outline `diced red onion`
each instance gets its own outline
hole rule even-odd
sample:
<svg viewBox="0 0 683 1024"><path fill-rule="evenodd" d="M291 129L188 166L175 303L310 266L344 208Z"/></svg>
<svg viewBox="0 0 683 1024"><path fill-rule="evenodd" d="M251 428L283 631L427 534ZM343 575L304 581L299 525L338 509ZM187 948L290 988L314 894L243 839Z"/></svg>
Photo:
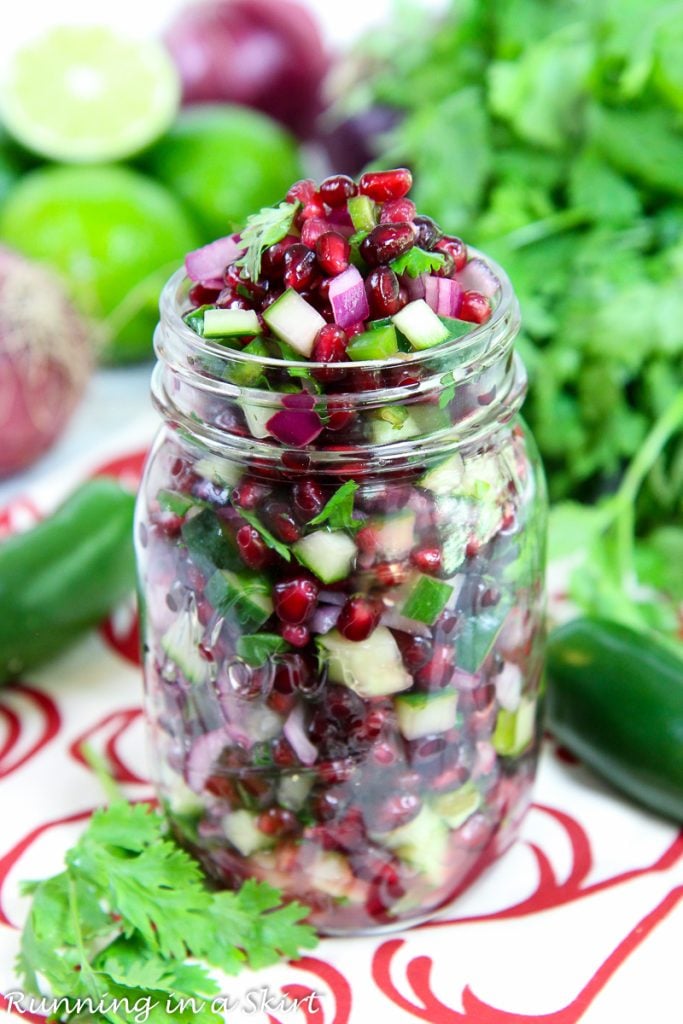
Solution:
<svg viewBox="0 0 683 1024"><path fill-rule="evenodd" d="M315 400L314 396L306 392L298 392L300 393L287 394L282 397L282 404L285 408L290 409L309 411L313 409L315 405Z"/></svg>
<svg viewBox="0 0 683 1024"><path fill-rule="evenodd" d="M193 281L201 284L206 287L221 289L225 283L223 277L226 266L243 252L244 246L239 243L239 235L231 235L216 240L202 247L187 254L185 258L185 267L189 278Z"/></svg>
<svg viewBox="0 0 683 1024"><path fill-rule="evenodd" d="M193 742L186 762L186 774L187 782L191 789L198 793L202 792L217 760L226 746L232 745L231 737L225 729L221 728L201 734Z"/></svg>
<svg viewBox="0 0 683 1024"><path fill-rule="evenodd" d="M409 275L403 275L401 278L401 284L406 290L409 301L425 298L425 280L431 276L425 273L414 278Z"/></svg>
<svg viewBox="0 0 683 1024"><path fill-rule="evenodd" d="M286 738L302 764L309 766L316 762L318 755L318 750L310 741L306 735L304 721L304 706L298 703L290 713L284 725L283 731Z"/></svg>
<svg viewBox="0 0 683 1024"><path fill-rule="evenodd" d="M380 621L384 626L419 637L430 638L431 634L429 627L423 623L413 619L404 616L392 609L388 609L382 615Z"/></svg>
<svg viewBox="0 0 683 1024"><path fill-rule="evenodd" d="M342 609L339 605L329 605L319 604L310 621L310 626L312 633L321 635L328 633L336 624Z"/></svg>
<svg viewBox="0 0 683 1024"><path fill-rule="evenodd" d="M502 670L495 679L496 697L501 707L512 713L516 711L520 704L522 688L522 676L520 668L514 663L506 661Z"/></svg>
<svg viewBox="0 0 683 1024"><path fill-rule="evenodd" d="M465 291L474 290L491 299L500 291L501 285L499 279L485 262L477 257L473 257L460 272L456 275L456 279Z"/></svg>
<svg viewBox="0 0 683 1024"><path fill-rule="evenodd" d="M450 317L457 317L461 303L463 291L462 285L457 281L445 278L440 278L433 275L424 275L424 296L425 300L432 310L441 316Z"/></svg>
<svg viewBox="0 0 683 1024"><path fill-rule="evenodd" d="M481 683L481 677L476 674L471 674L456 668L452 676L451 680L456 689L465 692L470 692L476 689Z"/></svg>
<svg viewBox="0 0 683 1024"><path fill-rule="evenodd" d="M326 604L331 604L341 606L345 604L348 595L339 591L321 590L319 593L319 602Z"/></svg>
<svg viewBox="0 0 683 1024"><path fill-rule="evenodd" d="M354 232L354 226L348 211L345 207L339 207L331 210L327 217L334 230L345 237L350 237Z"/></svg>
<svg viewBox="0 0 683 1024"><path fill-rule="evenodd" d="M332 279L329 290L329 298L332 306L335 322L343 328L364 320L369 316L369 307L363 279L356 267L350 266L349 268Z"/></svg>
<svg viewBox="0 0 683 1024"><path fill-rule="evenodd" d="M294 447L303 447L313 442L323 430L323 424L318 414L313 411L285 409L277 413L267 421L266 428L271 435L284 444Z"/></svg>

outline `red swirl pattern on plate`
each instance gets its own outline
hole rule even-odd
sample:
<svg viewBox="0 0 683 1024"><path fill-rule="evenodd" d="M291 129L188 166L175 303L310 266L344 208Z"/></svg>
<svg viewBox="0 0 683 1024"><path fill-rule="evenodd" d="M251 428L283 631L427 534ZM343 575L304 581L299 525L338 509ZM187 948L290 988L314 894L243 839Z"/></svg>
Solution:
<svg viewBox="0 0 683 1024"><path fill-rule="evenodd" d="M43 691L24 683L14 683L5 687L0 698L0 717L5 723L7 732L0 751L0 780L16 771L34 757L55 738L60 729L61 721L59 710L54 700ZM28 730L28 716L37 718L36 735L22 751L22 737ZM13 696L16 701L16 708L9 703Z"/></svg>
<svg viewBox="0 0 683 1024"><path fill-rule="evenodd" d="M85 745L92 746L103 757L114 779L122 784L149 785L149 781L133 770L125 761L119 750L120 741L132 724L142 716L142 708L136 707L113 712L105 716L78 736L70 745L69 752L74 759L85 767L91 768L84 752Z"/></svg>

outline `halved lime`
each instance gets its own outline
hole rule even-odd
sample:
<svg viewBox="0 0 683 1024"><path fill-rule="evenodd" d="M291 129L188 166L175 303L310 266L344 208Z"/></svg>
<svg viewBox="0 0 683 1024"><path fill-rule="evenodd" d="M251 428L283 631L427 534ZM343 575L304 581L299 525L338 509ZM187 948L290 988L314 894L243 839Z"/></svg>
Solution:
<svg viewBox="0 0 683 1024"><path fill-rule="evenodd" d="M17 50L7 64L0 79L0 116L9 132L27 148L47 158L72 162L100 162L125 158L140 151L165 131L171 123L178 108L180 92L178 75L169 57L160 44L149 40L134 40L118 34L105 26L62 26L51 30Z"/></svg>

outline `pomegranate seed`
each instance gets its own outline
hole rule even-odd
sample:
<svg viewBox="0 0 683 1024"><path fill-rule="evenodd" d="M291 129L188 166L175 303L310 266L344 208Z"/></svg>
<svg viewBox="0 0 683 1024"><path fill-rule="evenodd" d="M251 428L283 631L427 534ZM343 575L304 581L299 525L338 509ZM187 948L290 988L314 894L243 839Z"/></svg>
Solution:
<svg viewBox="0 0 683 1024"><path fill-rule="evenodd" d="M293 625L295 624L282 624L280 631L283 639L294 647L299 648L303 648L309 643L311 634L307 626L303 624Z"/></svg>
<svg viewBox="0 0 683 1024"><path fill-rule="evenodd" d="M453 261L453 266L456 271L462 270L467 262L467 248L464 242L460 238L453 236L443 236L434 245L435 250L451 257Z"/></svg>
<svg viewBox="0 0 683 1024"><path fill-rule="evenodd" d="M273 763L279 767L290 767L297 763L297 757L287 739L283 735L273 742L272 749Z"/></svg>
<svg viewBox="0 0 683 1024"><path fill-rule="evenodd" d="M422 800L414 793L402 793L390 795L376 810L372 818L372 831L384 832L391 831L406 824L418 815L422 807Z"/></svg>
<svg viewBox="0 0 683 1024"><path fill-rule="evenodd" d="M260 814L257 821L257 825L260 831L267 835L278 837L295 834L298 831L299 823L295 815L290 811L280 807L272 807Z"/></svg>
<svg viewBox="0 0 683 1024"><path fill-rule="evenodd" d="M275 302L283 293L284 289L274 289L268 292L261 304L261 312L262 312Z"/></svg>
<svg viewBox="0 0 683 1024"><path fill-rule="evenodd" d="M412 564L422 572L428 574L438 573L441 567L442 561L442 553L439 547L423 547L412 551L410 557Z"/></svg>
<svg viewBox="0 0 683 1024"><path fill-rule="evenodd" d="M317 768L318 775L323 782L330 783L342 783L347 781L353 777L356 769L356 762L351 758L338 758L320 763Z"/></svg>
<svg viewBox="0 0 683 1024"><path fill-rule="evenodd" d="M412 186L412 174L407 168L397 168L392 170L376 172L369 172L362 175L359 185L360 192L378 202L384 202L401 198L407 194Z"/></svg>
<svg viewBox="0 0 683 1024"><path fill-rule="evenodd" d="M231 494L231 503L238 507L252 510L258 507L271 492L270 486L263 484L252 479L245 478L238 483L234 488Z"/></svg>
<svg viewBox="0 0 683 1024"><path fill-rule="evenodd" d="M479 540L473 536L467 541L465 549L465 554L468 559L476 558L479 553L481 545Z"/></svg>
<svg viewBox="0 0 683 1024"><path fill-rule="evenodd" d="M232 780L220 775L212 775L207 780L204 787L205 791L213 795L234 805L238 804L238 794L234 783Z"/></svg>
<svg viewBox="0 0 683 1024"><path fill-rule="evenodd" d="M327 429L336 432L346 429L353 421L355 417L355 412L340 403L330 400L328 403L328 418L326 426Z"/></svg>
<svg viewBox="0 0 683 1024"><path fill-rule="evenodd" d="M381 613L381 606L361 595L356 595L349 598L342 608L337 624L337 629L346 639L354 641L363 641L371 634L378 624Z"/></svg>
<svg viewBox="0 0 683 1024"><path fill-rule="evenodd" d="M241 295L235 293L233 287L226 287L219 295L216 300L217 307L224 309L230 309L253 310L253 303Z"/></svg>
<svg viewBox="0 0 683 1024"><path fill-rule="evenodd" d="M379 546L379 535L377 529L371 526L365 526L360 529L356 535L356 543L359 550L365 554L374 555L377 553Z"/></svg>
<svg viewBox="0 0 683 1024"><path fill-rule="evenodd" d="M398 762L398 756L396 751L392 745L386 742L382 742L374 745L371 751L371 759L380 766L390 766Z"/></svg>
<svg viewBox="0 0 683 1024"><path fill-rule="evenodd" d="M292 472L286 476L298 475L307 471L310 466L310 456L303 452L285 451L281 455L282 465Z"/></svg>
<svg viewBox="0 0 683 1024"><path fill-rule="evenodd" d="M318 263L323 272L331 276L339 274L346 270L349 265L350 248L348 240L335 231L329 231L319 236L315 244L315 249Z"/></svg>
<svg viewBox="0 0 683 1024"><path fill-rule="evenodd" d="M331 821L323 825L313 826L311 830L311 838L317 839L325 849L339 849L350 852L366 845L365 830L361 811L357 808L350 808L340 820Z"/></svg>
<svg viewBox="0 0 683 1024"><path fill-rule="evenodd" d="M380 224L391 223L413 223L416 212L416 208L412 200L405 198L391 200L385 203L381 209L380 218Z"/></svg>
<svg viewBox="0 0 683 1024"><path fill-rule="evenodd" d="M332 208L341 207L346 203L348 199L356 195L358 191L357 185L351 178L346 175L339 174L324 179L320 186L319 191L321 196L326 204Z"/></svg>
<svg viewBox="0 0 683 1024"><path fill-rule="evenodd" d="M413 222L417 230L416 243L419 247L425 250L432 250L442 236L442 232L433 219L427 216L416 216Z"/></svg>
<svg viewBox="0 0 683 1024"><path fill-rule="evenodd" d="M281 278L284 268L284 256L288 249L294 244L298 243L299 239L293 235L287 235L282 239L265 249L262 255L261 264L261 275L267 278Z"/></svg>
<svg viewBox="0 0 683 1024"><path fill-rule="evenodd" d="M431 642L428 638L397 632L395 638L400 650L405 666L411 674L416 673L430 661L433 655L433 647Z"/></svg>
<svg viewBox="0 0 683 1024"><path fill-rule="evenodd" d="M178 515L169 511L164 510L153 514L151 518L152 523L160 533L168 537L174 537L179 534L184 522L184 517Z"/></svg>
<svg viewBox="0 0 683 1024"><path fill-rule="evenodd" d="M429 690L440 689L447 685L452 675L455 652L453 646L449 644L436 643L432 657L415 675L415 681L421 688Z"/></svg>
<svg viewBox="0 0 683 1024"><path fill-rule="evenodd" d="M407 223L399 224L382 224L373 229L362 242L360 248L360 253L365 262L372 266L389 262L399 257L414 246L414 233L411 225Z"/></svg>
<svg viewBox="0 0 683 1024"><path fill-rule="evenodd" d="M299 625L305 622L314 612L318 598L318 586L314 581L305 577L298 577L290 580L277 583L273 590L273 597L276 614L282 622L294 625Z"/></svg>
<svg viewBox="0 0 683 1024"><path fill-rule="evenodd" d="M314 249L317 241L320 236L331 231L333 226L326 219L320 218L311 218L303 224L301 232L301 242L310 249Z"/></svg>
<svg viewBox="0 0 683 1024"><path fill-rule="evenodd" d="M316 818L322 821L329 821L338 817L345 810L349 798L346 789L342 786L329 788L315 798L313 806L313 812Z"/></svg>
<svg viewBox="0 0 683 1024"><path fill-rule="evenodd" d="M248 567L255 570L259 570L265 567L271 560L271 552L256 529L250 525L246 525L237 530L236 541L241 558Z"/></svg>
<svg viewBox="0 0 683 1024"><path fill-rule="evenodd" d="M297 697L293 694L282 694L274 690L267 699L267 706L272 710L285 717L289 714L297 703Z"/></svg>
<svg viewBox="0 0 683 1024"><path fill-rule="evenodd" d="M346 360L346 350L348 343L348 338L346 332L335 324L328 324L321 328L316 338L311 355L314 362L321 363L338 363ZM345 371L341 369L323 369L319 368L314 371L315 378L323 382L329 383L343 377Z"/></svg>
<svg viewBox="0 0 683 1024"><path fill-rule="evenodd" d="M379 584L384 587L390 587L397 586L405 582L409 574L409 569L399 562L385 562L379 564L374 567L374 572Z"/></svg>
<svg viewBox="0 0 683 1024"><path fill-rule="evenodd" d="M195 284L190 290L188 294L188 299L192 305L196 307L207 304L214 304L219 290L208 288L200 284Z"/></svg>
<svg viewBox="0 0 683 1024"><path fill-rule="evenodd" d="M289 189L286 195L286 201L289 203L301 202L304 206L315 198L317 194L317 186L315 181L311 179L303 179L294 183Z"/></svg>
<svg viewBox="0 0 683 1024"><path fill-rule="evenodd" d="M236 289L239 287L245 287L249 284L242 275L242 268L237 266L233 263L231 263L226 266L224 273L224 281L225 285Z"/></svg>
<svg viewBox="0 0 683 1024"><path fill-rule="evenodd" d="M389 266L381 266L371 271L367 277L365 285L372 318L379 318L388 317L398 312L402 305L400 298L400 284L397 276Z"/></svg>
<svg viewBox="0 0 683 1024"><path fill-rule="evenodd" d="M462 296L460 308L458 314L459 319L480 324L485 322L490 318L492 310L490 305L486 297L480 293L473 291L465 291Z"/></svg>
<svg viewBox="0 0 683 1024"><path fill-rule="evenodd" d="M365 331L365 321L358 321L350 325L345 328L348 339Z"/></svg>
<svg viewBox="0 0 683 1024"><path fill-rule="evenodd" d="M296 243L287 249L284 256L284 268L283 280L286 287L290 287L297 291L302 291L313 281L316 271L316 259L314 251L300 243Z"/></svg>
<svg viewBox="0 0 683 1024"><path fill-rule="evenodd" d="M277 538L286 544L295 543L300 537L300 530L288 505L283 502L271 501L264 507L263 517L267 525Z"/></svg>
<svg viewBox="0 0 683 1024"><path fill-rule="evenodd" d="M459 617L457 613L451 610L446 610L440 614L436 622L436 629L444 636L451 636L459 622Z"/></svg>
<svg viewBox="0 0 683 1024"><path fill-rule="evenodd" d="M306 480L295 484L292 492L294 508L299 514L303 521L307 522L318 514L322 509L325 503L325 497L321 487L317 482L310 480Z"/></svg>
<svg viewBox="0 0 683 1024"><path fill-rule="evenodd" d="M311 201L305 204L296 219L297 226L301 228L310 219L325 217L325 207L321 197L314 197Z"/></svg>

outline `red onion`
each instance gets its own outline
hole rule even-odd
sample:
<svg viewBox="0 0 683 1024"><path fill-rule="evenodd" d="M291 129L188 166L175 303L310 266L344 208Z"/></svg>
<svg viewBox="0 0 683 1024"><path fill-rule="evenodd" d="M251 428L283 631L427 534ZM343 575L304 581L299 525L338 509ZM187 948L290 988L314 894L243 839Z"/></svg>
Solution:
<svg viewBox="0 0 683 1024"><path fill-rule="evenodd" d="M231 235L214 241L202 247L187 254L185 261L185 268L190 279L208 288L222 289L224 285L224 271L228 263L232 262L245 248L239 244L239 235Z"/></svg>
<svg viewBox="0 0 683 1024"><path fill-rule="evenodd" d="M340 606L340 607L344 605L347 599L348 595L339 591L321 590L319 593L319 602L326 604L331 604Z"/></svg>
<svg viewBox="0 0 683 1024"><path fill-rule="evenodd" d="M497 295L501 287L500 281L487 264L477 257L473 257L456 276L456 280L461 284L463 290L470 290L478 292L490 299Z"/></svg>
<svg viewBox="0 0 683 1024"><path fill-rule="evenodd" d="M409 301L413 301L417 299L425 298L425 280L431 276L425 273L414 278L409 275L402 275L400 280L402 285L406 290Z"/></svg>
<svg viewBox="0 0 683 1024"><path fill-rule="evenodd" d="M466 692L471 692L481 685L482 680L480 675L471 674L456 668L452 676L451 680L456 689Z"/></svg>
<svg viewBox="0 0 683 1024"><path fill-rule="evenodd" d="M459 311L464 287L457 281L445 278L440 278L433 275L424 275L424 298L428 305L439 315L447 317L456 317Z"/></svg>
<svg viewBox="0 0 683 1024"><path fill-rule="evenodd" d="M431 634L429 627L425 624L416 620L405 617L393 609L387 609L382 615L380 620L381 624L393 629L415 636L430 638Z"/></svg>
<svg viewBox="0 0 683 1024"><path fill-rule="evenodd" d="M289 0L208 0L183 8L170 25L164 38L181 74L184 103L232 102L257 108L281 121L302 136L309 134L322 107L321 84L328 67L328 61L316 23L304 6Z"/></svg>
<svg viewBox="0 0 683 1024"><path fill-rule="evenodd" d="M302 764L309 766L316 762L318 755L318 750L310 741L306 735L304 721L304 710L302 704L297 704L286 719L283 729L284 734Z"/></svg>
<svg viewBox="0 0 683 1024"><path fill-rule="evenodd" d="M313 442L323 430L323 424L318 414L314 411L286 410L277 413L267 421L266 428L271 435L284 444L294 447L303 447Z"/></svg>
<svg viewBox="0 0 683 1024"><path fill-rule="evenodd" d="M334 230L347 238L354 234L355 230L350 216L346 207L339 207L331 210L328 215L328 219Z"/></svg>
<svg viewBox="0 0 683 1024"><path fill-rule="evenodd" d="M231 737L225 729L218 729L199 735L193 742L187 759L186 774L188 785L196 792L202 792L207 780L210 776L217 760L226 746L232 745Z"/></svg>
<svg viewBox="0 0 683 1024"><path fill-rule="evenodd" d="M47 271L33 264L9 249L0 246L0 438L0 478L26 467L50 447L60 435L83 393L93 367L92 339L86 324L72 306L58 280Z"/></svg>
<svg viewBox="0 0 683 1024"><path fill-rule="evenodd" d="M363 279L356 267L352 266L332 279L329 289L329 297L332 307L335 321L342 329L365 319L369 316L369 307Z"/></svg>
<svg viewBox="0 0 683 1024"><path fill-rule="evenodd" d="M321 635L329 632L336 624L342 609L339 605L331 605L319 604L310 621L310 628L312 633Z"/></svg>

